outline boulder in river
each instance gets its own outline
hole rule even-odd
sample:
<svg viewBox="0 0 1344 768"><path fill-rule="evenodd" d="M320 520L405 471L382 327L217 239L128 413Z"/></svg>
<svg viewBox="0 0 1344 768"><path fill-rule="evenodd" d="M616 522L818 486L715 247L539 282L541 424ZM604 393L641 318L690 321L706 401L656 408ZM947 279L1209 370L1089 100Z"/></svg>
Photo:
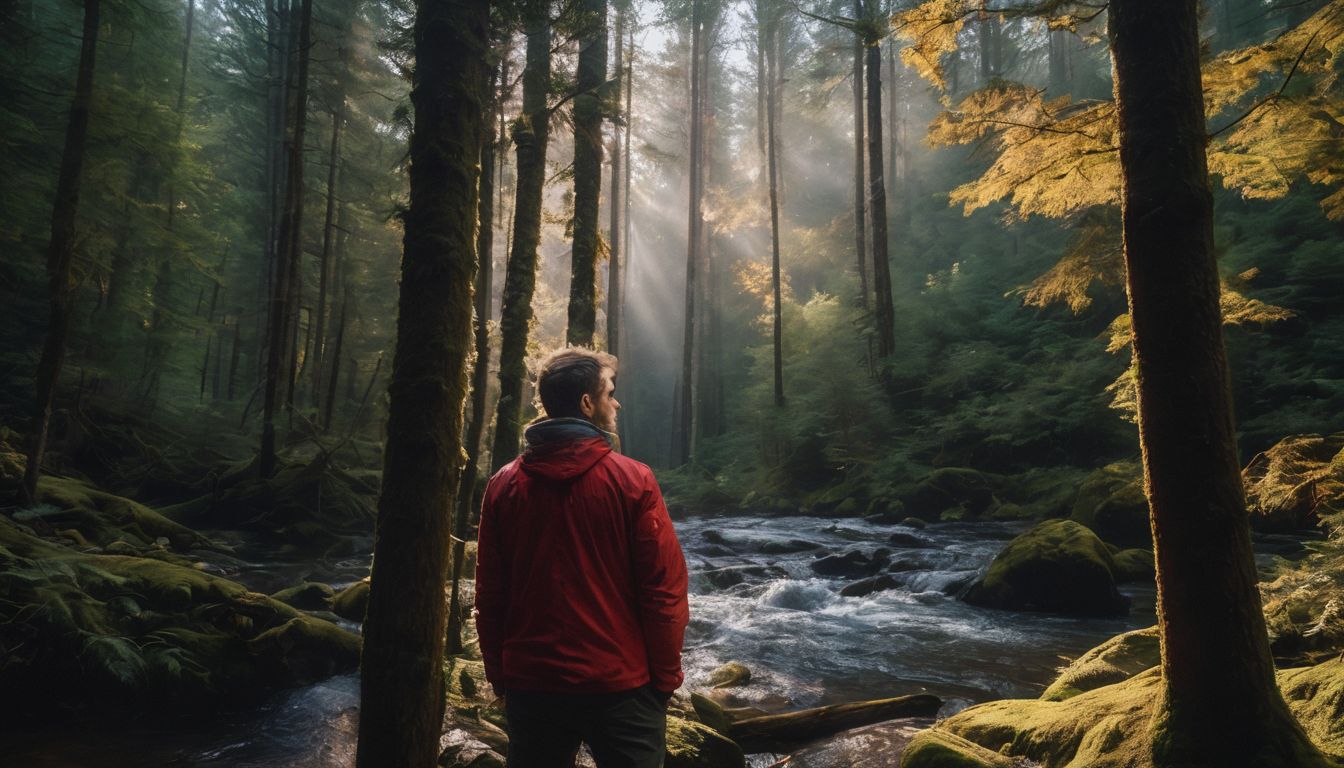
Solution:
<svg viewBox="0 0 1344 768"><path fill-rule="evenodd" d="M850 578L856 578L873 575L887 566L890 561L890 552L882 548L869 555L856 549L841 554L824 556L815 560L810 564L813 571L824 576L840 576Z"/></svg>
<svg viewBox="0 0 1344 768"><path fill-rule="evenodd" d="M889 535L887 541L894 546L907 549L918 549L931 548L935 545L926 539L909 533L897 531Z"/></svg>
<svg viewBox="0 0 1344 768"><path fill-rule="evenodd" d="M726 688L737 687L748 684L751 679L751 670L739 662L729 662L712 671L706 681L706 685L715 688Z"/></svg>
<svg viewBox="0 0 1344 768"><path fill-rule="evenodd" d="M1076 522L1065 520L1052 520L1040 523L1012 540L994 560L983 579L973 585L963 599L972 605L1017 610L1033 610L1095 616L1122 615L1128 612L1128 600L1116 590L1115 566L1108 548L1094 533Z"/></svg>
<svg viewBox="0 0 1344 768"><path fill-rule="evenodd" d="M858 580L848 585L841 590L840 595L846 597L859 597L866 596L875 592L893 589L899 586L898 581L889 573Z"/></svg>
<svg viewBox="0 0 1344 768"><path fill-rule="evenodd" d="M1151 549L1134 548L1124 550L1114 553L1115 575L1117 583L1154 583L1156 575L1155 568L1154 554Z"/></svg>

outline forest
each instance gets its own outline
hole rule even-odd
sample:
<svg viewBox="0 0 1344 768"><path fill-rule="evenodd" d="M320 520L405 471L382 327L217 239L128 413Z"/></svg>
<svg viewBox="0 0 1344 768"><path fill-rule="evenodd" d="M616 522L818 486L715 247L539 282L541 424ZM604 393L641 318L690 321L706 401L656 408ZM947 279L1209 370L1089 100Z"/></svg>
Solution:
<svg viewBox="0 0 1344 768"><path fill-rule="evenodd" d="M542 417L535 368L546 353L571 344L617 355L618 451L653 468L691 573L683 684L668 704L667 768L1258 768L1344 765L1344 0L56 0L0 0L0 757L3 766L503 767L510 747L504 705L489 685L473 621L476 532L486 480L520 454L524 427Z"/></svg>

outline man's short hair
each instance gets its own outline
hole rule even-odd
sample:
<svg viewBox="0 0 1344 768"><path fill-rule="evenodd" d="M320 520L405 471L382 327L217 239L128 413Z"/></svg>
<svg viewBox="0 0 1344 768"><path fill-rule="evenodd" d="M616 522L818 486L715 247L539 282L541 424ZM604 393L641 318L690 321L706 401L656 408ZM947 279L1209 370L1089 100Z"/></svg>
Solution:
<svg viewBox="0 0 1344 768"><path fill-rule="evenodd" d="M580 406L583 394L587 394L595 398L601 394L603 369L611 369L614 373L618 368L617 358L610 354L581 347L570 346L556 350L541 361L539 368L537 387L542 406L547 417L554 418L568 417L584 418Z"/></svg>

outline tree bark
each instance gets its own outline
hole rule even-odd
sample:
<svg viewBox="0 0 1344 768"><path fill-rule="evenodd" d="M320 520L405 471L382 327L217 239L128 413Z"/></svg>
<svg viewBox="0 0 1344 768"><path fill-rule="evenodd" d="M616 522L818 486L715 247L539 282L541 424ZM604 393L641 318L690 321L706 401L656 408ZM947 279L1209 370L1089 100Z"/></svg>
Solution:
<svg viewBox="0 0 1344 768"><path fill-rule="evenodd" d="M883 157L882 122L881 65L880 37L876 37L876 22L869 24L869 38L865 40L867 87L867 130L869 173L869 210L872 222L873 271L879 359L889 358L894 353L894 314L888 250L888 229Z"/></svg>
<svg viewBox="0 0 1344 768"><path fill-rule="evenodd" d="M489 323L491 312L493 265L494 178L496 149L504 139L501 132L483 141L480 166L482 170L479 183L477 251L479 263L474 293L474 343L475 357L472 370L470 408L465 437L466 462L460 478L454 522L452 569L446 640L448 653L456 655L464 651L462 632L465 617L461 603L460 587L465 561L465 547L477 478L481 438L487 418L486 406L489 372ZM503 93L495 90L508 80L506 48L491 78L489 92L492 98L486 110L492 124L495 111L502 111Z"/></svg>
<svg viewBox="0 0 1344 768"><path fill-rule="evenodd" d="M623 86L625 20L627 12L627 6L623 3L617 6L614 36L616 43L613 86L618 119L613 121L613 133L611 151L611 170L609 186L609 258L607 302L607 351L617 356L621 353L620 346L622 291L622 193L622 149L621 140L624 124L628 124L628 118L622 118L620 104Z"/></svg>
<svg viewBox="0 0 1344 768"><path fill-rule="evenodd" d="M854 194L855 244L860 283L860 304L866 310L869 306L869 292L866 244L867 227L866 214L867 196L866 189L864 136L865 130L864 91L864 66L865 46L863 37L856 33L854 42L853 83L854 113L853 127L854 137ZM854 0L855 18L863 18L863 0Z"/></svg>
<svg viewBox="0 0 1344 768"><path fill-rule="evenodd" d="M517 156L513 236L506 271L501 307L500 399L497 404L496 422L490 470L494 472L517 456L522 427L523 393L527 373L525 358L536 276L550 111L547 101L551 69L550 56L551 28L547 0L528 0L526 8L527 40L526 64L523 75L522 114L514 124L512 134Z"/></svg>
<svg viewBox="0 0 1344 768"><path fill-rule="evenodd" d="M68 335L74 292L71 270L75 247L75 223L78 210L82 168L85 159L100 13L100 0L84 0L83 34L75 90L66 132L53 212L47 255L47 268L49 299L49 317L47 333L36 373L36 394L34 418L29 437L30 445L21 491L24 500L30 503L35 499L37 483L47 444L49 428Z"/></svg>
<svg viewBox="0 0 1344 768"><path fill-rule="evenodd" d="M465 364L469 354L473 281L475 275L478 178L487 73L489 2L485 0L419 0L415 23L415 66L411 96L415 117L410 150L410 207L406 214L396 351L390 383L386 446L368 607L364 627L357 768L430 768L436 765L445 702L442 676L445 615L443 588L447 575L453 496L460 466L462 408L466 393Z"/></svg>
<svg viewBox="0 0 1344 768"><path fill-rule="evenodd" d="M678 422L675 460L678 465L688 463L694 451L695 398L696 322L698 267L698 253L703 217L700 197L702 124L701 52L702 44L702 0L692 0L690 71L689 192L687 249L682 368L677 412Z"/></svg>
<svg viewBox="0 0 1344 768"><path fill-rule="evenodd" d="M295 88L295 104L292 112L293 128L289 141L284 203L279 229L279 257L276 272L277 277L271 299L270 324L267 336L267 360L263 407L263 428L259 461L259 472L262 477L272 477L276 463L276 443L274 422L280 379L285 368L285 354L296 312L293 289L297 286L298 268L301 256L303 197L303 150L306 122L308 68L311 39L312 0L302 0L297 39L297 76Z"/></svg>
<svg viewBox="0 0 1344 768"><path fill-rule="evenodd" d="M777 165L778 148L776 115L779 98L779 85L782 80L779 59L779 20L776 10L770 7L766 21L766 56L767 143L769 201L771 234L771 257L773 301L773 349L774 403L776 407L783 407L785 403L782 356L782 302Z"/></svg>
<svg viewBox="0 0 1344 768"><path fill-rule="evenodd" d="M1122 172L1122 214L1127 286L1137 372L1140 437L1155 549L1164 692L1153 719L1152 763L1158 766L1306 766L1324 764L1283 703L1277 686L1263 618L1236 449L1228 371L1222 337L1212 224L1213 208L1205 155L1206 131L1200 76L1197 0L1155 4L1139 0L1113 0L1109 18Z"/></svg>
<svg viewBox="0 0 1344 768"><path fill-rule="evenodd" d="M1062 29L1048 31L1048 62L1050 95L1055 98L1073 92L1073 73L1071 32Z"/></svg>
<svg viewBox="0 0 1344 768"><path fill-rule="evenodd" d="M574 143L574 214L571 256L571 282L566 341L572 345L592 347L596 325L596 271L603 148L602 137L602 98L607 66L607 0L579 0L581 40L576 75L576 93L573 103Z"/></svg>
<svg viewBox="0 0 1344 768"><path fill-rule="evenodd" d="M319 265L320 274L317 306L316 310L312 374L312 404L320 409L324 367L324 355L326 343L326 331L327 301L336 229L336 192L340 159L340 137L345 114L344 103L344 92L338 94L340 102L331 115L333 124L329 150L326 204L323 232L322 250Z"/></svg>

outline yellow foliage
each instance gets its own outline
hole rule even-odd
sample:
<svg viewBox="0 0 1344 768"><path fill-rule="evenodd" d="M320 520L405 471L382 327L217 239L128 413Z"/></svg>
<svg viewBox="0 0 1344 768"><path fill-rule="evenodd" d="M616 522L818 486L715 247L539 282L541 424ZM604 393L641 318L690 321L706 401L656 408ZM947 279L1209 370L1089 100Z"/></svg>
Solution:
<svg viewBox="0 0 1344 768"><path fill-rule="evenodd" d="M944 68L941 63L943 56L957 51L957 38L974 3L969 0L933 0L896 14L893 19L893 26L898 36L912 43L901 50L901 57L904 64L942 90L946 87Z"/></svg>
<svg viewBox="0 0 1344 768"><path fill-rule="evenodd" d="M1023 303L1031 306L1044 307L1057 302L1065 302L1073 312L1079 313L1089 306L1092 300L1086 291L1095 281L1105 285L1119 285L1123 282L1124 268L1117 222L1112 217L1095 216L1084 222L1077 237L1058 263L1019 292L1023 295Z"/></svg>
<svg viewBox="0 0 1344 768"><path fill-rule="evenodd" d="M1001 200L1009 200L1018 216L1042 215L1058 219L1100 205L1118 205L1120 200L1120 175L1115 108L1111 102L1084 102L1071 105L1066 98L1046 101L1041 90L1011 83L992 86L968 95L957 107L938 116L930 126L929 140L935 147L986 141L998 152L991 167L977 179L954 189L949 202L962 205L966 214Z"/></svg>

